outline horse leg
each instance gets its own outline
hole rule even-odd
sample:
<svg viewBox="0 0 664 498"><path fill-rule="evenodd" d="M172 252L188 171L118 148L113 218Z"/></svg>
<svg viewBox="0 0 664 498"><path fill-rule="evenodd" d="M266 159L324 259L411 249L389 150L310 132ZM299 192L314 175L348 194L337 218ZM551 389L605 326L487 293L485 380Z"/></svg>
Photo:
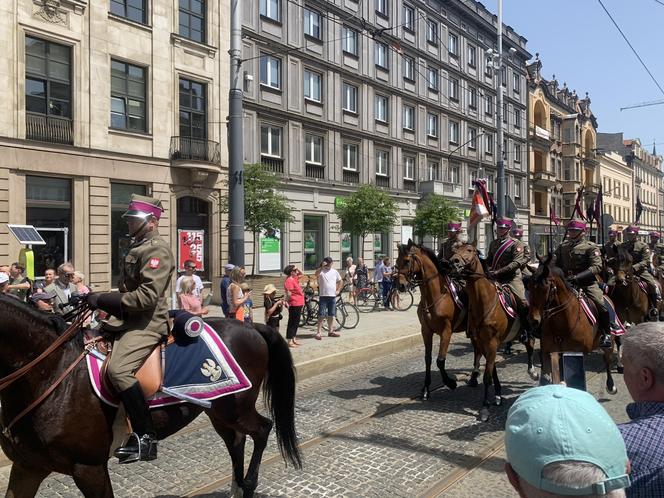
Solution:
<svg viewBox="0 0 664 498"><path fill-rule="evenodd" d="M225 443L228 451L231 458L233 471L233 481L231 487L231 496L242 496L240 491L244 486L244 451L246 440L246 436L230 427L220 418L215 417L210 414L209 418L216 432L221 436Z"/></svg>
<svg viewBox="0 0 664 498"><path fill-rule="evenodd" d="M106 464L97 466L77 464L74 468L72 476L75 483L85 498L113 498L113 492L108 469Z"/></svg>
<svg viewBox="0 0 664 498"><path fill-rule="evenodd" d="M616 342L617 354L617 373L622 374L623 374L624 370L623 364L622 361L622 342L620 336L614 336L615 344Z"/></svg>
<svg viewBox="0 0 664 498"><path fill-rule="evenodd" d="M474 350L474 357L473 370L467 384L471 387L478 387L478 378L480 374L480 364L481 354L478 349L477 345L474 340L471 340Z"/></svg>
<svg viewBox="0 0 664 498"><path fill-rule="evenodd" d="M425 349L425 381L421 393L422 400L427 400L430 396L431 372L432 353L433 331L426 326L422 326L421 333L422 333Z"/></svg>
<svg viewBox="0 0 664 498"><path fill-rule="evenodd" d="M551 358L550 353L543 348L540 343L540 349L541 371L539 385L547 385L551 383L552 379L552 369Z"/></svg>
<svg viewBox="0 0 664 498"><path fill-rule="evenodd" d="M485 355L486 361L485 368L483 376L484 392L482 408L480 412L480 418L483 423L489 420L489 411L488 407L490 406L489 397L489 388L492 383L494 374L496 352L497 350L497 344L493 340L487 345L488 347Z"/></svg>
<svg viewBox="0 0 664 498"><path fill-rule="evenodd" d="M441 335L438 358L437 359L437 365L441 373L443 383L449 388L453 390L457 388L457 380L454 375L450 376L446 373L445 367L446 357L452 334L451 322L446 321L444 329Z"/></svg>
<svg viewBox="0 0 664 498"><path fill-rule="evenodd" d="M41 469L29 468L17 463L12 463L10 476L5 498L31 498L35 496L43 480L48 476L50 472Z"/></svg>
<svg viewBox="0 0 664 498"><path fill-rule="evenodd" d="M611 370L611 366L612 352L613 348L604 348L603 351L603 355L607 376L606 387L607 393L611 394L613 395L617 393L617 389L615 386L612 376Z"/></svg>
<svg viewBox="0 0 664 498"><path fill-rule="evenodd" d="M533 358L535 339L530 337L525 343L527 354L527 361L528 367L527 371L532 380L539 381L539 375L533 364Z"/></svg>
<svg viewBox="0 0 664 498"><path fill-rule="evenodd" d="M502 399L501 395L502 389L498 376L497 371L497 366L494 364L492 375L492 379L493 381L495 398L494 403L495 406L502 406Z"/></svg>
<svg viewBox="0 0 664 498"><path fill-rule="evenodd" d="M243 492L244 490L243 498L252 498L258 483L258 475L263 453L267 444L268 438L273 425L271 420L261 415L254 409L248 418L242 417L240 420L240 426L242 431L250 435L254 443L254 447L250 463L244 481Z"/></svg>

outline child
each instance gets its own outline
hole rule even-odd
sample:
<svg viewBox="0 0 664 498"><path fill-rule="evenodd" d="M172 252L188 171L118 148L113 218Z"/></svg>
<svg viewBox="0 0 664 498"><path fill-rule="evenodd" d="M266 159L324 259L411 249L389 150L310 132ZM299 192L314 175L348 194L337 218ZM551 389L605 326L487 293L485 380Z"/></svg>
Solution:
<svg viewBox="0 0 664 498"><path fill-rule="evenodd" d="M182 279L181 284L181 292L178 296L179 305L181 310L185 310L197 316L203 316L209 313L208 308L202 306L200 298L194 294L195 286L195 282L193 278L187 276Z"/></svg>
<svg viewBox="0 0 664 498"><path fill-rule="evenodd" d="M264 289L263 296L264 294L265 322L267 325L272 326L275 330L279 331L279 324L282 317L282 312L284 305L284 300L276 297L276 287L272 284L267 284Z"/></svg>
<svg viewBox="0 0 664 498"><path fill-rule="evenodd" d="M244 302L242 306L244 311L244 323L253 323L253 302L250 296L248 299ZM251 289L248 283L244 282L241 285L241 289L244 295L250 295Z"/></svg>

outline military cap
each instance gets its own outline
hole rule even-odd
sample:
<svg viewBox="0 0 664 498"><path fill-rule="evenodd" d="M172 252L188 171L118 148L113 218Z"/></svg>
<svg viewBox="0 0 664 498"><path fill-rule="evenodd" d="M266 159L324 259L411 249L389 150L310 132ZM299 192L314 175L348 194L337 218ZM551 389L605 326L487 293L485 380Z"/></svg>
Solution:
<svg viewBox="0 0 664 498"><path fill-rule="evenodd" d="M576 219L573 219L568 222L566 226L568 230L578 230L585 231L587 227L586 223L584 221Z"/></svg>
<svg viewBox="0 0 664 498"><path fill-rule="evenodd" d="M461 223L452 222L447 224L447 231L450 232L457 232L461 231Z"/></svg>
<svg viewBox="0 0 664 498"><path fill-rule="evenodd" d="M138 217L136 218L146 219L151 216L159 219L164 210L160 200L149 197L136 194L132 194L132 196L127 211L121 216L126 217Z"/></svg>
<svg viewBox="0 0 664 498"><path fill-rule="evenodd" d="M639 227L636 225L630 225L625 229L625 233L629 233L638 234L639 232Z"/></svg>
<svg viewBox="0 0 664 498"><path fill-rule="evenodd" d="M618 231L613 229L611 230L609 230L608 235L611 236L617 237L618 235Z"/></svg>
<svg viewBox="0 0 664 498"><path fill-rule="evenodd" d="M523 236L523 229L517 228L516 228L512 230L512 232L513 236L519 238Z"/></svg>
<svg viewBox="0 0 664 498"><path fill-rule="evenodd" d="M659 232L655 231L651 231L649 234L650 237L653 238L657 238L657 239L661 238L661 234Z"/></svg>
<svg viewBox="0 0 664 498"><path fill-rule="evenodd" d="M505 217L501 217L503 218L499 218L496 222L496 226L499 228L512 228L513 223L512 219Z"/></svg>

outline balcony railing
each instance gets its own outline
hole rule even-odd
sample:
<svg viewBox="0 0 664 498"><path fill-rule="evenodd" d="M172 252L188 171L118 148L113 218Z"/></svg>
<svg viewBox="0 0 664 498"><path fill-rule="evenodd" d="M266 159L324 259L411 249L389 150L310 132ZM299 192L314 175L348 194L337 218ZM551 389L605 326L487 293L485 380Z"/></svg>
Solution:
<svg viewBox="0 0 664 498"><path fill-rule="evenodd" d="M71 119L40 114L26 113L26 139L62 144L73 145L73 123Z"/></svg>
<svg viewBox="0 0 664 498"><path fill-rule="evenodd" d="M169 154L171 159L177 161L181 160L185 161L189 160L206 162L216 164L220 164L220 146L218 142L205 139L191 137L173 136L171 139Z"/></svg>
<svg viewBox="0 0 664 498"><path fill-rule="evenodd" d="M282 158L272 157L263 155L261 158L261 162L266 170L275 173L280 174L284 174L284 162Z"/></svg>
<svg viewBox="0 0 664 498"><path fill-rule="evenodd" d="M416 192L417 190L417 185L415 180L409 179L404 179L404 190L405 190L409 192Z"/></svg>
<svg viewBox="0 0 664 498"><path fill-rule="evenodd" d="M306 163L305 166L305 176L309 178L321 179L325 179L325 168L323 165Z"/></svg>
<svg viewBox="0 0 664 498"><path fill-rule="evenodd" d="M358 171L348 170L343 170L343 181L347 183L358 184L359 182L359 173Z"/></svg>
<svg viewBox="0 0 664 498"><path fill-rule="evenodd" d="M376 175L376 186L380 187L389 188L390 186L390 179L388 176Z"/></svg>
<svg viewBox="0 0 664 498"><path fill-rule="evenodd" d="M551 139L551 137L550 132L546 129L539 126L534 126L531 130L531 131L533 138L535 138L547 141Z"/></svg>

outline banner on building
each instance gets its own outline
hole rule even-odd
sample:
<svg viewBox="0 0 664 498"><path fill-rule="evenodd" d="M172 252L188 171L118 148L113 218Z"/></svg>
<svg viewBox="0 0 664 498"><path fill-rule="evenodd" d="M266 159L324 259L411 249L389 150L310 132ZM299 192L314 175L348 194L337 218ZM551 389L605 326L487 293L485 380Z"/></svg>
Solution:
<svg viewBox="0 0 664 498"><path fill-rule="evenodd" d="M190 260L195 262L197 270L201 271L205 270L204 265L204 240L205 230L184 230L178 229L178 270L183 272L185 261Z"/></svg>
<svg viewBox="0 0 664 498"><path fill-rule="evenodd" d="M314 254L316 251L316 230L304 230L304 254Z"/></svg>
<svg viewBox="0 0 664 498"><path fill-rule="evenodd" d="M341 252L344 253L350 253L351 251L351 245L352 238L351 234L347 232L343 232L342 234L341 232Z"/></svg>
<svg viewBox="0 0 664 498"><path fill-rule="evenodd" d="M281 235L280 230L274 230L272 231L261 231L259 239L259 271L277 271L281 270Z"/></svg>
<svg viewBox="0 0 664 498"><path fill-rule="evenodd" d="M402 225L401 228L401 243L403 244L407 244L408 240L413 240L413 226L411 225Z"/></svg>

